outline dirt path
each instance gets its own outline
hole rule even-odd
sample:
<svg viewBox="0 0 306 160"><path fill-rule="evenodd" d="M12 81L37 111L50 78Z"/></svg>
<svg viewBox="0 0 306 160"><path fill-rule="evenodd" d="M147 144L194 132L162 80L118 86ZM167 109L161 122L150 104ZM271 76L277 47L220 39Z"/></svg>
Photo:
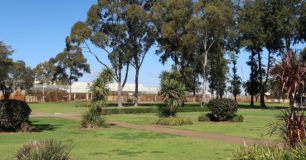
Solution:
<svg viewBox="0 0 306 160"><path fill-rule="evenodd" d="M121 127L135 129L154 132L157 133L170 134L174 135L191 137L210 140L225 142L230 143L244 145L244 144L251 145L249 144L268 145L282 145L279 142L270 140L264 140L234 136L219 134L215 133L211 133L199 131L184 130L171 128L157 125L141 125L122 122L110 122L110 124ZM74 112L76 113L64 113L52 114L39 112L39 113L34 112L31 116L34 117L50 117L63 118L73 120L79 120L80 118L80 113Z"/></svg>
<svg viewBox="0 0 306 160"><path fill-rule="evenodd" d="M274 145L279 145L278 142L267 140L263 141L263 140L247 138L236 136L225 135L213 133L210 133L199 131L184 130L171 128L162 126L154 125L141 125L133 124L122 122L111 122L111 124L122 127L136 129L141 130L150 131L158 133L170 134L175 135L191 137L204 139L218 141L226 142L236 144L248 144L271 145L276 144Z"/></svg>

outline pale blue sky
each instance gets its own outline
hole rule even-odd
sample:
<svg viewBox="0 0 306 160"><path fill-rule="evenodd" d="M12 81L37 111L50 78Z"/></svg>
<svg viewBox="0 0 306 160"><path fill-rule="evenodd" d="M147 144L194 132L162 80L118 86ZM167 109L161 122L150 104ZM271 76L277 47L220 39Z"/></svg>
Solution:
<svg viewBox="0 0 306 160"><path fill-rule="evenodd" d="M71 27L76 21L85 20L87 11L92 4L96 3L96 0L0 0L0 40L11 46L15 51L13 56L14 60L23 60L32 67L34 67L39 63L47 60L63 50L65 46L65 37L70 34ZM147 56L141 69L140 78L140 83L150 87L155 87L159 86L159 75L162 70L169 69L171 65L171 61L164 65L159 62L159 57L155 55L156 47L152 47ZM91 65L92 73L83 77L78 81L87 82L91 81L96 77L97 73L101 71L102 67L90 54L84 53L90 65ZM243 51L239 56L238 69L239 74L244 80L248 78L249 74L249 67L244 63L247 61L249 54ZM130 75L128 79L128 83L134 83L134 69L131 67ZM94 50L100 55L103 61L108 61L104 52L100 50ZM298 48L303 48L300 44Z"/></svg>

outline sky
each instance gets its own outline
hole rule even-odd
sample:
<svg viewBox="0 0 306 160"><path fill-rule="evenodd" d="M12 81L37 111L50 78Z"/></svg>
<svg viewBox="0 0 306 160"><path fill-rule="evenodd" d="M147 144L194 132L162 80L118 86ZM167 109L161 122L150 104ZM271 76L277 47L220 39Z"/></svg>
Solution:
<svg viewBox="0 0 306 160"><path fill-rule="evenodd" d="M33 68L40 63L46 61L60 53L65 47L65 37L69 35L73 24L78 21L85 21L88 8L98 0L15 0L0 0L0 41L2 41L6 44L11 46L15 51L12 57L15 60L22 60L26 62L26 64ZM163 65L159 62L159 58L155 53L157 46L153 46L147 54L140 72L139 82L148 87L159 87L159 74L164 70L170 70L172 63L170 61ZM81 82L91 82L104 67L96 61L89 53L83 52L91 67L91 73L85 75L78 80ZM246 64L249 54L242 49L238 61L238 73L243 80L247 80L250 72L249 68ZM98 49L94 49L94 52L100 56L101 60L109 64L106 53ZM134 69L131 67L129 74L128 83L134 83ZM298 48L302 48L304 46L299 44ZM266 59L265 57L263 61L265 63Z"/></svg>

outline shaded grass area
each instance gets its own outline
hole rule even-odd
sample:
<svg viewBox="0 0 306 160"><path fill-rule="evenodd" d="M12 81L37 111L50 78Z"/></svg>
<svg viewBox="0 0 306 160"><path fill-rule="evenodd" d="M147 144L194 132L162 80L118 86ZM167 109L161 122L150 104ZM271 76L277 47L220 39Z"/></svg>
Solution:
<svg viewBox="0 0 306 160"><path fill-rule="evenodd" d="M98 160L105 159L112 160L127 159L140 160L144 159L149 160L157 159L164 160L180 160L191 159L198 160L224 159L230 156L232 152L237 146L231 144L206 140L163 134L142 131L117 127L113 127L106 129L83 130L79 128L79 122L77 121L54 118L31 118L32 121L36 128L39 128L37 132L2 135L0 133L0 150L1 160L9 159L13 159L17 149L31 140L37 140L49 138L57 139L67 143L73 143L72 155L75 160Z"/></svg>

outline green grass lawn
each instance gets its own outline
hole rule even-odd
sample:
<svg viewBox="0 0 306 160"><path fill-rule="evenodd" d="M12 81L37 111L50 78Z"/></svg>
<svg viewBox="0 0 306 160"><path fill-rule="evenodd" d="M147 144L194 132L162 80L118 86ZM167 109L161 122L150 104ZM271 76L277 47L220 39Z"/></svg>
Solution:
<svg viewBox="0 0 306 160"><path fill-rule="evenodd" d="M238 114L244 115L244 122L240 123L241 122L232 123L234 122L198 122L198 116L205 113L198 112L194 112L178 113L177 116L183 116L191 118L195 123L192 125L186 125L175 127L174 128L199 131L203 131L212 133L216 133L228 135L232 135L246 137L254 138L273 139L277 139L278 136L275 135L271 136L269 135L265 136L270 130L268 126L272 123L276 121L275 115L281 112L281 110L277 110L247 109L239 109ZM119 115L109 115L105 116L107 120L112 121L116 121L132 123L139 124L154 124L158 118L156 114L121 114Z"/></svg>
<svg viewBox="0 0 306 160"><path fill-rule="evenodd" d="M176 127L177 128L191 130L202 131L221 134L238 136L245 137L265 139L278 139L279 136L275 135L267 135L271 130L269 126L272 123L277 121L275 115L281 112L280 110L270 110L250 109L239 109L238 114L244 115L244 122L238 122L232 123L234 122L198 122L197 117L203 113L190 113L180 114L178 115L190 117L196 122L192 125L188 125Z"/></svg>
<svg viewBox="0 0 306 160"><path fill-rule="evenodd" d="M0 150L1 160L12 159L16 153L17 149L30 140L36 140L50 138L61 140L66 143L73 143L72 155L75 160L99 160L103 159L112 160L126 159L141 160L153 160L157 159L162 160L184 160L188 159L199 160L222 160L230 156L232 151L239 146L226 143L219 142L186 137L155 133L117 127L113 127L104 129L83 130L79 128L79 121L67 120L56 118L31 118L32 122L39 130L40 132L12 134L6 135L0 134Z"/></svg>
<svg viewBox="0 0 306 160"><path fill-rule="evenodd" d="M83 107L84 104L86 104L86 102L64 102L66 103L60 102L54 102L50 103L29 103L30 108L34 111L37 111L49 113L59 113L76 112L81 112L86 110L86 107Z"/></svg>
<svg viewBox="0 0 306 160"><path fill-rule="evenodd" d="M240 123L224 122L198 122L197 120L200 115L205 113L197 112L178 113L178 116L183 116L190 117L194 121L194 125L187 125L175 127L176 128L190 130L203 131L213 133L217 133L222 134L239 136L255 138L272 139L277 139L278 136L263 136L269 132L268 126L272 123L276 121L275 115L282 111L278 109L270 110L272 109L239 109L238 114L244 115L244 122ZM51 113L79 112L83 112L87 107L74 107L81 105L86 102L72 102L70 103L58 103L30 104L30 106L33 110ZM122 114L108 115L104 117L109 121L115 121L132 123L137 124L154 124L158 118L155 113L149 113L147 114ZM268 103L269 107L274 106L279 106L284 104L274 103Z"/></svg>

